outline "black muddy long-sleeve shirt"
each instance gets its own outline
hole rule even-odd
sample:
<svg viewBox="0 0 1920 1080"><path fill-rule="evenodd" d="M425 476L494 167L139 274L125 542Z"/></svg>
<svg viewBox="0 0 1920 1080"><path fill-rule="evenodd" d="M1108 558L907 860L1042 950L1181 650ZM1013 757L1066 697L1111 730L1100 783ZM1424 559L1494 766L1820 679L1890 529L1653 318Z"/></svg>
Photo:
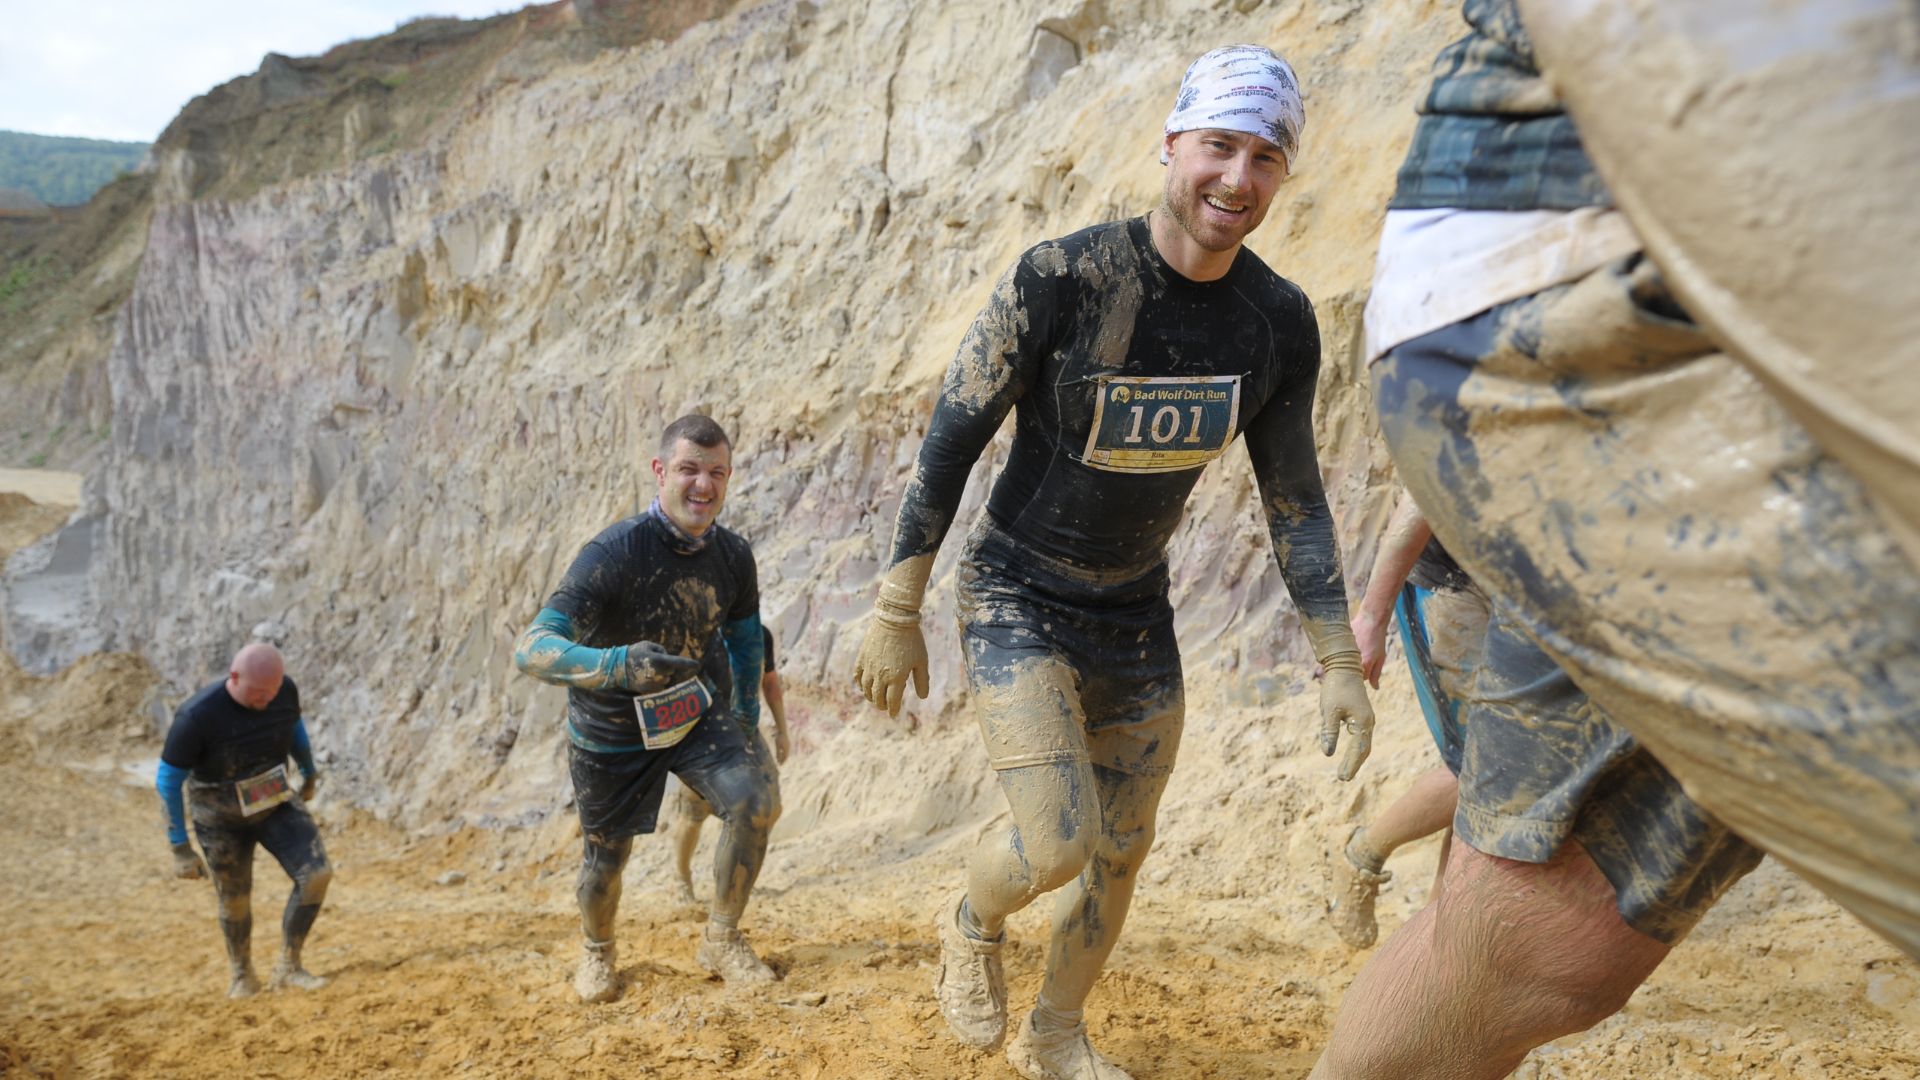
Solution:
<svg viewBox="0 0 1920 1080"><path fill-rule="evenodd" d="M1315 454L1310 418L1321 353L1315 313L1304 293L1245 248L1222 279L1197 283L1178 274L1156 253L1145 217L1093 227L1028 250L998 284L952 361L899 513L890 564L935 551L952 524L970 468L1012 409L1016 428L1009 459L996 481L986 510L998 527L1021 542L1067 563L1105 570L1150 569L1160 562L1202 468L1244 432L1285 583L1302 612L1311 618L1346 621L1346 604L1333 529Z"/></svg>

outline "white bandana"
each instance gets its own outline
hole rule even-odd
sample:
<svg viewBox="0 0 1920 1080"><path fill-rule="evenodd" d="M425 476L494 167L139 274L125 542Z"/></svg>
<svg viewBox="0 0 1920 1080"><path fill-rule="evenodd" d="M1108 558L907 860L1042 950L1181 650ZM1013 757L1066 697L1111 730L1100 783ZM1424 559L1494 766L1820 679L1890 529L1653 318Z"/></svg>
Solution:
<svg viewBox="0 0 1920 1080"><path fill-rule="evenodd" d="M1165 134L1208 128L1245 132L1264 138L1281 149L1291 171L1306 117L1296 75L1288 62L1263 46L1244 44L1219 47L1200 57L1187 69L1174 107L1165 124ZM1164 165L1168 159L1163 148L1161 159Z"/></svg>

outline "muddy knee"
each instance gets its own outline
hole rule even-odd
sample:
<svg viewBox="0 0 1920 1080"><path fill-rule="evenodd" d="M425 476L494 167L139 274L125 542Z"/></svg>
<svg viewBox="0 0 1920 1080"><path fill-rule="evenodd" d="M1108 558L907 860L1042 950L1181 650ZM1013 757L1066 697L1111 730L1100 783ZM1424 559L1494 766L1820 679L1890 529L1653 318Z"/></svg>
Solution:
<svg viewBox="0 0 1920 1080"><path fill-rule="evenodd" d="M251 897L247 891L237 893L223 893L218 899L218 916L222 922L235 923L247 921L251 916Z"/></svg>
<svg viewBox="0 0 1920 1080"><path fill-rule="evenodd" d="M1101 844L1098 813L1063 810L1052 818L1021 824L1012 842L1029 875L1029 889L1036 894L1050 891L1078 878Z"/></svg>
<svg viewBox="0 0 1920 1080"><path fill-rule="evenodd" d="M782 803L776 786L754 786L743 791L725 803L716 807L716 811L727 823L758 834L768 834L782 812Z"/></svg>
<svg viewBox="0 0 1920 1080"><path fill-rule="evenodd" d="M768 787L754 791L736 807L736 811L751 829L763 833L769 832L782 813L783 806L777 789Z"/></svg>
<svg viewBox="0 0 1920 1080"><path fill-rule="evenodd" d="M624 867L631 849L631 838L624 838L609 845L598 844L589 838L584 845L583 858L577 881L576 895L582 912L600 914L618 899Z"/></svg>
<svg viewBox="0 0 1920 1080"><path fill-rule="evenodd" d="M333 871L330 865L323 863L295 877L295 885L297 902L302 905L318 905L325 899L333 877Z"/></svg>
<svg viewBox="0 0 1920 1080"><path fill-rule="evenodd" d="M1112 832L1101 837L1098 852L1106 872L1110 878L1130 878L1141 869L1153 845L1155 833L1151 823L1129 830Z"/></svg>

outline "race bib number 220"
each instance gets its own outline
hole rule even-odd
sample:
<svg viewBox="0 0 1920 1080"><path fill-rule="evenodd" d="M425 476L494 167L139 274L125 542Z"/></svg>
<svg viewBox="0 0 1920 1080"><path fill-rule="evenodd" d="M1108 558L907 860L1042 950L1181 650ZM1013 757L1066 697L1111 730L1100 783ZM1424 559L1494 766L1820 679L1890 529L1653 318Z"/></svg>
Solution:
<svg viewBox="0 0 1920 1080"><path fill-rule="evenodd" d="M643 743L648 750L661 750L672 746L683 740L712 704L712 696L705 683L698 675L668 689L635 699L636 710L641 724Z"/></svg>
<svg viewBox="0 0 1920 1080"><path fill-rule="evenodd" d="M1197 378L1158 377L1150 378L1101 377L1098 381L1095 411L1083 459L1088 466L1114 472L1155 473L1198 468L1224 453L1236 430L1240 391L1240 375Z"/></svg>

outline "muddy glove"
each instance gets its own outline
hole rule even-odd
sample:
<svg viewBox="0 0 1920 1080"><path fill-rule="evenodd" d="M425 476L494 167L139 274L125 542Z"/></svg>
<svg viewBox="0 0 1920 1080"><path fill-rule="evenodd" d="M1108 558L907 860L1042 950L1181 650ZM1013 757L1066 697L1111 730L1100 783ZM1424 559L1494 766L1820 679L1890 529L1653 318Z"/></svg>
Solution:
<svg viewBox="0 0 1920 1080"><path fill-rule="evenodd" d="M931 554L909 558L896 564L882 584L868 628L855 664L854 681L869 702L887 711L890 717L897 717L905 698L905 685L910 675L920 699L928 697L929 660L920 626L920 603L933 558Z"/></svg>
<svg viewBox="0 0 1920 1080"><path fill-rule="evenodd" d="M174 863L174 876L178 879L205 879L208 875L204 862L187 842L171 845Z"/></svg>
<svg viewBox="0 0 1920 1080"><path fill-rule="evenodd" d="M653 642L639 641L625 647L625 655L615 669L617 685L621 688L635 693L644 694L655 692L690 678L701 669L700 661L673 654Z"/></svg>
<svg viewBox="0 0 1920 1080"><path fill-rule="evenodd" d="M1320 743L1323 754L1334 755L1343 726L1349 735L1347 750L1339 768L1339 777L1343 782L1352 780L1370 753L1374 715L1364 686L1360 654L1356 651L1337 653L1325 659L1320 698L1322 725Z"/></svg>
<svg viewBox="0 0 1920 1080"><path fill-rule="evenodd" d="M1330 757L1335 753L1343 728L1349 735L1347 750L1339 769L1339 779L1350 782L1370 753L1374 715L1365 689L1360 651L1351 628L1345 621L1303 619L1303 625L1323 669L1320 702L1322 722L1319 744L1323 753Z"/></svg>

